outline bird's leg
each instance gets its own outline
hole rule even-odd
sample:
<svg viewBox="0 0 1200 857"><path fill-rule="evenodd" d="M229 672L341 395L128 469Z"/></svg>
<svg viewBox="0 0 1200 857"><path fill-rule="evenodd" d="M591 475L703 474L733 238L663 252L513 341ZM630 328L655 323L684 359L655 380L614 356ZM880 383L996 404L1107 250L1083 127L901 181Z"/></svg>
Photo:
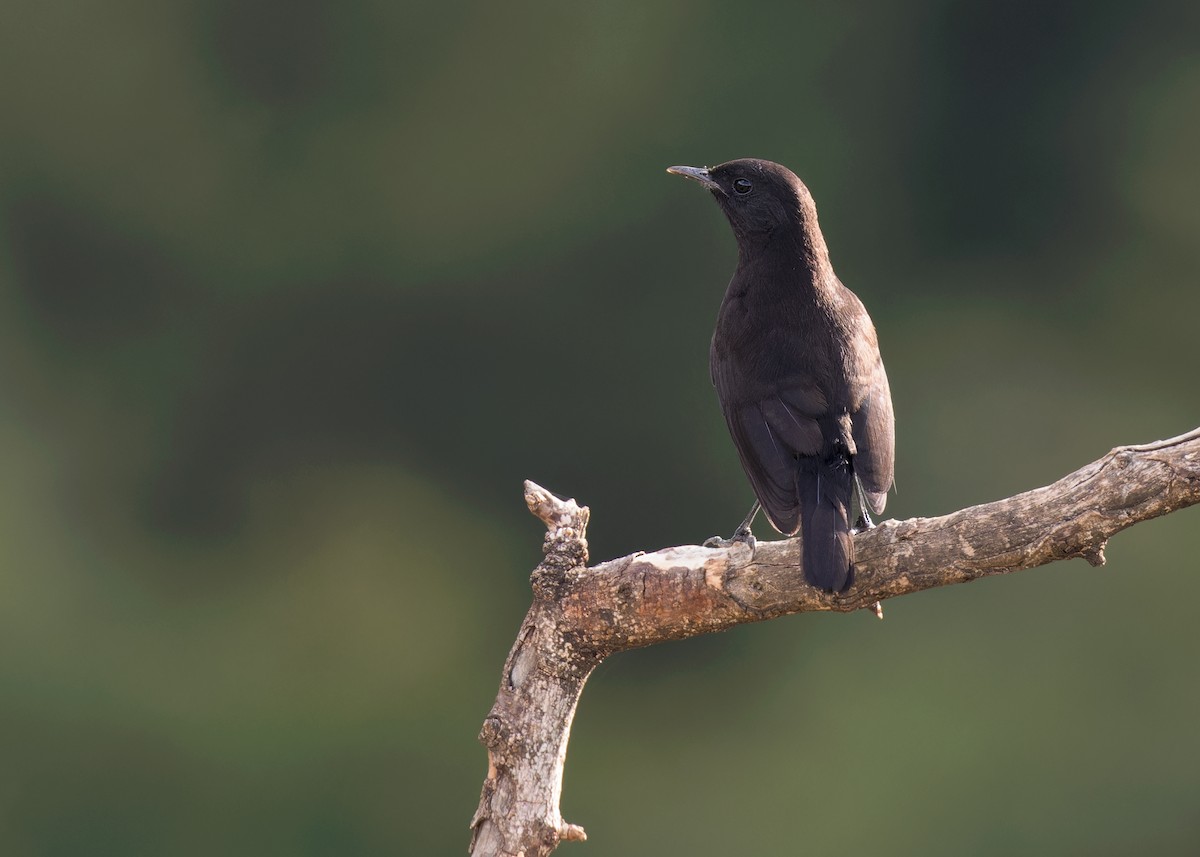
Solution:
<svg viewBox="0 0 1200 857"><path fill-rule="evenodd" d="M751 529L753 522L761 508L760 502L756 500L753 504L749 512L732 537L734 541L747 541L753 548L754 542L754 538L752 534Z"/></svg>
<svg viewBox="0 0 1200 857"><path fill-rule="evenodd" d="M751 531L751 526L761 507L760 503L756 500L750 511L729 540L715 535L704 542L703 546L713 548L727 548L739 543L749 545L752 555L756 547L756 540Z"/></svg>
<svg viewBox="0 0 1200 857"><path fill-rule="evenodd" d="M870 517L868 509L869 509L864 490L860 479L856 474L854 478L858 494L860 509L860 515L856 522L855 527L856 531L874 528L874 524ZM876 601L867 608L870 610L881 620L883 619L883 609L880 601Z"/></svg>
<svg viewBox="0 0 1200 857"><path fill-rule="evenodd" d="M869 514L869 507L861 481L856 473L854 478L857 489L860 510L860 514L855 523L855 530L871 529L875 526Z"/></svg>

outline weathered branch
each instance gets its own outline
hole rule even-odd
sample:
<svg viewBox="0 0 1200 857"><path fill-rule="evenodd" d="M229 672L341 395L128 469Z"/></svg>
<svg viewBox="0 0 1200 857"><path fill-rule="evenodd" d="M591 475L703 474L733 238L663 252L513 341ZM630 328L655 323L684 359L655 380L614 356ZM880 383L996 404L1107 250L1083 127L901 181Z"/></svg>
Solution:
<svg viewBox="0 0 1200 857"><path fill-rule="evenodd" d="M534 600L505 664L499 694L480 735L488 749L489 769L473 824L471 854L477 857L547 856L563 840L586 838L582 828L563 822L559 808L565 754L575 707L589 673L607 656L619 651L692 636L792 613L819 610L852 611L904 594L1077 557L1102 566L1106 541L1123 528L1200 502L1200 433L1199 429L1169 440L1121 448L1045 487L941 517L888 521L855 536L856 581L848 592L831 596L807 586L800 571L802 548L800 538L759 543L754 555L744 544L727 549L684 546L628 556L586 568L588 509L526 481L525 497L531 511L546 523L545 558L532 575Z"/></svg>

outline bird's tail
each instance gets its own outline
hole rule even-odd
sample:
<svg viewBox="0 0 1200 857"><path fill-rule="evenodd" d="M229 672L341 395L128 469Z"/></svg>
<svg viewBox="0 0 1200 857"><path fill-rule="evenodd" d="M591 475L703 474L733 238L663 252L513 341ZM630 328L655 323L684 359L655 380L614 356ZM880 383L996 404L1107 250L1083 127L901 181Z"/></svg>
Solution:
<svg viewBox="0 0 1200 857"><path fill-rule="evenodd" d="M800 505L803 546L803 569L806 578L812 585L828 592L843 592L852 584L854 555L849 520L853 483L853 474L849 460L839 456L830 461L815 460L813 468L802 468L797 474L797 493Z"/></svg>

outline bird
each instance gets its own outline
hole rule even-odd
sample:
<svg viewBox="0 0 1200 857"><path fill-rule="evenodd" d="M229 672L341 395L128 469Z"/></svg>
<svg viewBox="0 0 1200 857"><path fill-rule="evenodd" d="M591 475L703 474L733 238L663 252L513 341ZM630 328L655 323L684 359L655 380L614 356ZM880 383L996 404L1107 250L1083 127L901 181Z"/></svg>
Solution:
<svg viewBox="0 0 1200 857"><path fill-rule="evenodd" d="M854 582L854 553L850 520L853 493L857 487L861 526L873 526L869 513L881 514L894 481L894 416L890 389L873 323L860 299L835 275L810 191L790 169L770 161L749 158L729 161L714 167L671 166L667 172L693 180L709 190L726 217L736 239L739 259L719 309L710 350L710 374L728 429L757 500L731 540L715 539L705 544L725 545L739 541L755 546L751 527L760 507L775 530L786 536L803 534L802 567L807 582L828 593L845 592Z"/></svg>

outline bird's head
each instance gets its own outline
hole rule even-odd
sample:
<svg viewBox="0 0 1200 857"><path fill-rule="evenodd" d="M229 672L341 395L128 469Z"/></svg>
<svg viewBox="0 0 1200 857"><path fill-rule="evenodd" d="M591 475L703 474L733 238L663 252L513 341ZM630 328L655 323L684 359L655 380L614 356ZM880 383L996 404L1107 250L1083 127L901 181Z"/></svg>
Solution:
<svg viewBox="0 0 1200 857"><path fill-rule="evenodd" d="M753 244L771 240L774 234L780 233L801 235L811 230L818 236L815 206L806 187L800 179L787 168L773 162L756 159L738 159L712 167L671 166L666 171L694 180L710 190L725 214L740 244Z"/></svg>

